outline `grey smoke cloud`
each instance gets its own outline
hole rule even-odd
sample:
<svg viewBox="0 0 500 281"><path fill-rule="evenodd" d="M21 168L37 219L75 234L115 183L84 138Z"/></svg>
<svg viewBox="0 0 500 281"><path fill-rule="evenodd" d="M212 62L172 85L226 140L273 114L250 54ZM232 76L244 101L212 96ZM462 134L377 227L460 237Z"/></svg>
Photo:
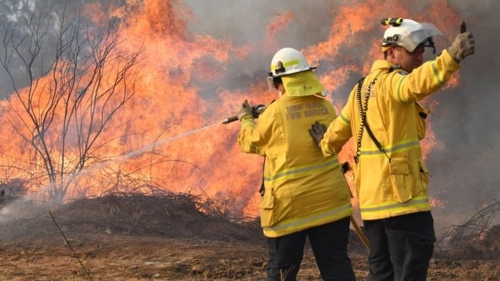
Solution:
<svg viewBox="0 0 500 281"><path fill-rule="evenodd" d="M498 107L500 103L499 84L500 52L497 51L500 45L500 22L496 19L500 13L500 2L496 0L471 1L463 0L450 0L449 5L456 9L476 38L476 54L464 60L461 64L459 87L441 92L432 97L439 103L431 116L432 128L436 136L437 145L428 157L427 161L433 176L431 180L431 193L446 201L447 210L471 214L482 204L500 199L498 170L500 165L497 157L500 153L500 132L495 125L500 118ZM332 11L341 5L342 1L294 1L277 1L185 0L192 8L197 20L193 27L193 31L231 40L238 44L254 44L256 52L243 62L245 68L236 67L230 76L247 74L246 79L263 79L270 60L275 50L266 50L264 44L266 27L273 16L284 11L291 11L297 16L284 33L276 36L277 47L293 46L300 49L316 44L329 36L328 32L332 21ZM438 16L440 11L428 11L429 1L403 1L415 15L430 12ZM342 90L348 91L356 79L351 78ZM362 48L348 52L368 52ZM323 66L328 66L328 62L323 62Z"/></svg>
<svg viewBox="0 0 500 281"><path fill-rule="evenodd" d="M427 162L431 170L431 193L445 200L447 211L473 213L480 205L500 198L498 169L500 165L497 157L500 153L500 133L496 125L500 117L498 107L500 103L499 84L500 53L498 52L500 23L497 19L500 11L500 1L496 0L449 0L450 6L456 9L476 38L476 54L461 63L460 87L439 93L433 97L439 103L430 117L437 144L429 156ZM237 46L250 45L252 51L246 58L231 60L227 68L227 74L221 86L219 81L214 84L207 83L199 87L203 98L210 98L217 87L224 87L228 89L244 87L250 82L260 81L264 82L270 61L275 51L282 47L289 46L301 49L315 45L329 37L330 29L336 10L345 1L279 1L257 0L248 1L226 0L185 0L177 2L190 8L193 13L193 19L188 22L189 32L195 34L208 35L220 40L228 40ZM0 19L11 20L28 11L32 1L0 0ZM294 19L288 23L285 30L277 33L269 45L266 29L274 17L290 10L294 15ZM430 12L438 15L440 11L427 11L430 1L412 0L404 2L415 15ZM335 98L344 98L360 74L353 75L340 88L341 93L336 93ZM10 93L9 82L0 69L1 96L5 97ZM364 55L369 51L367 47L349 50L342 50L346 55L355 57L357 52ZM72 10L92 1L68 1ZM64 1L37 1L45 5L61 6ZM333 67L334 62L324 61L320 70Z"/></svg>

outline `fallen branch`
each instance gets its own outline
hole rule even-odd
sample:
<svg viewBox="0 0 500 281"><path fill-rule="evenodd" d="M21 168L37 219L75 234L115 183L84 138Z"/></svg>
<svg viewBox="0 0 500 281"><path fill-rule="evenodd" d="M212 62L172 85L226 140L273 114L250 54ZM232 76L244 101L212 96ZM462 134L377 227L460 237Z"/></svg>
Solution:
<svg viewBox="0 0 500 281"><path fill-rule="evenodd" d="M49 213L54 223L58 229L66 243L70 249L73 253L73 254L78 261L85 272L89 279L89 280L93 280L88 271L85 267L72 247L70 243L67 239L65 235L57 223L52 213L49 210Z"/></svg>
<svg viewBox="0 0 500 281"><path fill-rule="evenodd" d="M449 234L450 240L448 241L452 244L457 244L465 240L469 241L472 240L476 240L481 237L483 233L487 232L493 219L495 216L496 212L500 212L500 200L484 208L471 217L468 221L461 225L451 227L450 236Z"/></svg>

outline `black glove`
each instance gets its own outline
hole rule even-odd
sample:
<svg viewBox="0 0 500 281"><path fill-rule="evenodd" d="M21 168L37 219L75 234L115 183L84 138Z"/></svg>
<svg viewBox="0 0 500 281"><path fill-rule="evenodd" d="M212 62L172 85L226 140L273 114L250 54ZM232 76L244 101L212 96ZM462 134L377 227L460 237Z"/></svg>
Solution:
<svg viewBox="0 0 500 281"><path fill-rule="evenodd" d="M311 136L318 146L320 146L321 140L323 139L325 132L326 134L327 127L317 121L310 127L309 132Z"/></svg>
<svg viewBox="0 0 500 281"><path fill-rule="evenodd" d="M455 61L459 62L468 56L474 54L475 50L475 41L473 35L469 32L466 31L466 25L463 21L460 30L460 34L458 34L448 49L449 54L455 59Z"/></svg>

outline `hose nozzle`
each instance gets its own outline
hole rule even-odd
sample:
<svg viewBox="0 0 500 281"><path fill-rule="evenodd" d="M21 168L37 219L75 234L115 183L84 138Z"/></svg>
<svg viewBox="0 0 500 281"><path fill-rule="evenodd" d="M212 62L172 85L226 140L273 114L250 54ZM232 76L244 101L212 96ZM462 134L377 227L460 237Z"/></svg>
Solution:
<svg viewBox="0 0 500 281"><path fill-rule="evenodd" d="M254 118L258 118L258 117L263 110L265 109L265 105L261 104L257 105L256 105L251 108L252 114L252 115ZM230 123L238 120L238 116L237 115L226 118L222 122L222 124L228 124Z"/></svg>

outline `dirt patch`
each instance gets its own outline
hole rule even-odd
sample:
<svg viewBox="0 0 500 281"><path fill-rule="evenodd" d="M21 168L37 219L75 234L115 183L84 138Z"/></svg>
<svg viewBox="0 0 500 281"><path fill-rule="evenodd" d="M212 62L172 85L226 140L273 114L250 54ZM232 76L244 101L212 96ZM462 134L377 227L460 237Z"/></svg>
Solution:
<svg viewBox="0 0 500 281"><path fill-rule="evenodd" d="M135 194L115 194L93 199L83 199L61 206L43 204L32 201L16 201L2 204L0 211L0 280L262 280L265 275L266 258L265 241L257 221L241 222L227 214L224 209L202 203L194 196L165 194L150 196ZM500 234L491 234L487 241L465 247L437 247L435 257L432 262L428 280L500 280L499 250L491 245L500 242ZM349 250L357 278L363 281L367 273L366 256L367 252L353 230L351 234ZM320 280L311 250L307 247L299 276L301 280Z"/></svg>

